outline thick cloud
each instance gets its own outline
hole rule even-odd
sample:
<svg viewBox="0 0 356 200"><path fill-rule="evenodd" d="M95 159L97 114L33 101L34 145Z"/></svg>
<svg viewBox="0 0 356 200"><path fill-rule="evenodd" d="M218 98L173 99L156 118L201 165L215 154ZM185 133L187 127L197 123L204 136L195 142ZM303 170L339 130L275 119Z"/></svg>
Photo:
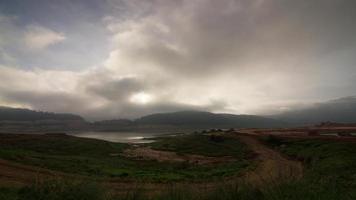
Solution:
<svg viewBox="0 0 356 200"><path fill-rule="evenodd" d="M141 70L156 68L173 73L194 76L205 76L212 73L234 72L239 74L242 70L274 68L274 70L290 68L302 59L307 60L317 53L321 47L333 42L324 34L320 34L320 29L324 24L317 22L311 26L303 20L304 15L311 15L304 12L303 7L291 1L285 7L290 8L297 8L300 15L296 16L283 7L284 2L269 0L226 0L220 1L207 0L203 1L150 1L152 6L148 6L146 1L142 7L138 0L133 8L149 9L149 13L141 17L109 24L115 35L114 39L118 48L112 52L111 58L123 63L114 62L113 68L124 68L120 64L127 66L132 70L133 66ZM309 12L321 12L320 8L316 7ZM322 11L321 15L328 15Z"/></svg>
<svg viewBox="0 0 356 200"><path fill-rule="evenodd" d="M0 79L3 83L0 87L0 103L3 105L28 107L38 110L42 110L56 112L70 112L80 114L91 120L106 119L126 117L133 118L156 112L164 112L182 110L211 110L215 108L221 108L221 102L212 102L208 105L193 105L172 101L169 99L163 99L163 96L154 95L152 102L136 102L131 100L133 96L143 91L152 92L147 86L146 82L137 77L119 77L116 75L111 75L109 71L101 69L94 69L84 72L54 71L42 70L28 71L6 67L0 67L1 72Z"/></svg>
<svg viewBox="0 0 356 200"><path fill-rule="evenodd" d="M128 98L135 93L139 92L145 88L144 84L139 82L140 81L133 78L129 77L125 77L117 80L103 80L99 83L91 85L89 82L87 89L88 92L94 95L97 95L111 101L124 100Z"/></svg>
<svg viewBox="0 0 356 200"><path fill-rule="evenodd" d="M125 117L135 117L150 113L192 109L205 110L221 112L270 114L316 102L355 94L356 72L356 49L355 2L347 0L218 0L107 0L98 6L95 0L74 3L65 2L63 7L55 3L42 11L47 15L49 10L54 12L57 20L40 22L30 20L19 25L20 19L7 16L0 17L0 59L4 66L0 68L0 103L7 105L21 105L43 110L62 112L75 112L91 119L101 119ZM12 49L10 45L21 46L14 36L26 39L26 32L34 23L52 32L51 37L39 37L42 43L41 48L54 47L40 53L30 49L24 50ZM56 67L48 68L44 66L28 67L26 63L17 61L32 59L60 64ZM86 62L91 64L85 67L61 67ZM66 40L56 45L48 46L62 40L64 36L55 32L65 33ZM98 63L99 54L107 56ZM17 69L8 67L16 62ZM32 19L40 19L38 12ZM65 20L67 15L71 17L72 21ZM55 11L52 7L59 7Z"/></svg>

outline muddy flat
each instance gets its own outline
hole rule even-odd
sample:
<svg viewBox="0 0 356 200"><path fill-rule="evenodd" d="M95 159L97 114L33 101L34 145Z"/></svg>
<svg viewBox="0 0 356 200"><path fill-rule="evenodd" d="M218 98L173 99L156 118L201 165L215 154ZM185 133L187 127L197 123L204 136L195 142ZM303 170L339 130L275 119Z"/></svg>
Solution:
<svg viewBox="0 0 356 200"><path fill-rule="evenodd" d="M154 160L160 162L176 162L180 163L185 162L190 164L203 165L208 165L215 164L233 162L237 160L232 157L228 156L218 157L211 157L199 155L189 154L180 155L174 152L156 150L152 149L149 147L139 147L135 148L130 148L124 151L123 155L130 158L141 160Z"/></svg>

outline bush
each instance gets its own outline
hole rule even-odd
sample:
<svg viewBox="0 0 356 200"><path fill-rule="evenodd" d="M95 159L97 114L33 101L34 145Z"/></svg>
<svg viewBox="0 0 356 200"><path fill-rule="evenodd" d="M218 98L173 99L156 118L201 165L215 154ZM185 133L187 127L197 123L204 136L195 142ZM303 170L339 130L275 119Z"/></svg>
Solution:
<svg viewBox="0 0 356 200"><path fill-rule="evenodd" d="M215 135L213 134L209 136L209 139L214 142L223 142L224 141L224 137L220 135Z"/></svg>
<svg viewBox="0 0 356 200"><path fill-rule="evenodd" d="M277 137L273 135L269 135L265 137L264 140L265 142L271 145L276 146L281 146L279 145L283 144L280 138Z"/></svg>

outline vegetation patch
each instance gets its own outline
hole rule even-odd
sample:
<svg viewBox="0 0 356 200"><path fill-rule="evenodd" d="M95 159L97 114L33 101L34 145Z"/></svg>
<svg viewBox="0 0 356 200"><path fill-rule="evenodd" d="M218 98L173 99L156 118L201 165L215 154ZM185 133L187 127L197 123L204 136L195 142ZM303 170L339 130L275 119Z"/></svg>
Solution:
<svg viewBox="0 0 356 200"><path fill-rule="evenodd" d="M355 143L343 141L337 141L298 139L283 139L276 137L267 137L263 141L272 148L274 148L290 158L301 160L304 164L305 168L304 177L298 180L292 179L285 182L268 183L258 188L238 183L221 184L220 186L212 188L206 187L206 189L194 187L194 183L183 185L168 184L166 189L159 193L154 195L149 195L139 188L122 194L111 193L110 189L97 184L86 181L85 183L64 181L53 181L36 183L30 186L18 189L0 188L0 200L30 200L34 199L39 200L75 199L86 200L191 200L268 200L283 200L287 199L292 200L336 200L349 200L356 199L356 154L356 147ZM198 166L183 165L179 166L159 163L152 161L140 161L143 170L135 169L135 173L131 174L134 167L129 168L127 164L120 168L107 168L112 170L108 174L119 174L123 176L151 177L155 176L159 176L161 180L181 180L182 177L188 177L201 174L210 175L214 174L218 177L224 176L230 168L229 174L234 173L240 166L205 168ZM192 135L190 136L181 136L174 145L162 147L163 144L167 144L169 139L163 139L152 145L157 148L174 150L178 148L183 155L186 152L195 153L199 152L202 148L195 148L188 143L194 143L196 142L188 139L190 137L200 140L205 147L210 146L209 136ZM222 153L219 155L226 155L238 157L237 152L229 151L229 154ZM157 172L148 166L154 166ZM26 153L25 149L18 153ZM229 140L229 138L224 138L224 142ZM187 144L186 146L181 146L177 144ZM212 156L211 152L206 155ZM146 165L150 170L145 169ZM185 175L181 175L184 171Z"/></svg>
<svg viewBox="0 0 356 200"><path fill-rule="evenodd" d="M205 136L184 136L184 140L177 136L177 141L184 141L189 149L179 148L177 153L192 152L206 156L234 156L234 162L222 163L215 165L197 165L187 162L159 162L155 160L139 160L123 156L122 154L130 145L91 139L80 138L64 135L20 135L2 134L0 137L0 158L15 161L23 164L41 167L53 170L81 175L90 176L94 178L101 177L106 177L163 182L192 180L196 181L210 179L215 179L237 174L251 165L249 160L245 159L247 150L244 145L232 139L227 139L220 143L212 142ZM152 146L159 146L161 142L167 143L168 141L160 140L157 145L155 142ZM169 141L175 143L174 139ZM178 143L173 144L173 146L177 145Z"/></svg>
<svg viewBox="0 0 356 200"><path fill-rule="evenodd" d="M197 134L181 135L174 137L163 137L158 139L158 141L150 145L153 149L165 151L171 151L175 152L179 154L194 154L214 157L229 156L233 157L237 159L245 159L248 154L251 153L244 143L241 143L238 139L225 135L210 133L212 134Z"/></svg>
<svg viewBox="0 0 356 200"><path fill-rule="evenodd" d="M274 190L279 192L280 196L289 199L356 199L356 143L344 141L337 141L310 139L283 139L276 137L270 136L265 139L265 141L268 145L279 150L284 154L289 157L303 161L305 168L304 177L302 180L281 185L274 189Z"/></svg>

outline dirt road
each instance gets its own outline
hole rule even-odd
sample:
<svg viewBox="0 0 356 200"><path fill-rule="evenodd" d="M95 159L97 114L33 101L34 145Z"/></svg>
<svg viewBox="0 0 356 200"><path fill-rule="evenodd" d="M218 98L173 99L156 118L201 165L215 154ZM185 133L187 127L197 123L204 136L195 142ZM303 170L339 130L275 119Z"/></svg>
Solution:
<svg viewBox="0 0 356 200"><path fill-rule="evenodd" d="M252 151L253 151L257 154L258 164L255 170L246 172L243 177L246 182L253 185L260 185L265 184L271 182L275 183L281 181L293 179L300 179L303 175L303 167L301 162L293 160L288 159L284 157L278 152L264 145L260 142L256 136L242 135L236 135L240 140L242 142L248 145Z"/></svg>

